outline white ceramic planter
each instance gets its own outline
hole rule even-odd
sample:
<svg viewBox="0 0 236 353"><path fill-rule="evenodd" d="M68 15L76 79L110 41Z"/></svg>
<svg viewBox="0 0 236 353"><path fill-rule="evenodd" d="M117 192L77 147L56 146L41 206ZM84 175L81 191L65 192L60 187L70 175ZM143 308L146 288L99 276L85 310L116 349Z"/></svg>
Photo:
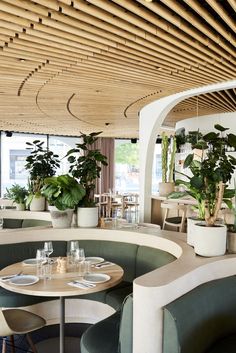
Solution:
<svg viewBox="0 0 236 353"><path fill-rule="evenodd" d="M52 222L53 229L54 228L70 228L71 226L74 209L67 209L62 211L57 209L55 206L48 206L49 211L50 211Z"/></svg>
<svg viewBox="0 0 236 353"><path fill-rule="evenodd" d="M190 246L194 246L194 233L195 235L194 228L195 230L194 225L197 223L199 223L199 219L197 218L189 218L191 217L187 218L187 242Z"/></svg>
<svg viewBox="0 0 236 353"><path fill-rule="evenodd" d="M78 227L82 227L89 228L97 227L98 223L98 207L78 207L77 212L77 223Z"/></svg>
<svg viewBox="0 0 236 353"><path fill-rule="evenodd" d="M236 253L236 233L232 232L227 232L227 251L230 253Z"/></svg>
<svg viewBox="0 0 236 353"><path fill-rule="evenodd" d="M175 184L173 183L175 182L160 182L159 185L159 195L162 196L166 196L170 193L174 191Z"/></svg>
<svg viewBox="0 0 236 353"><path fill-rule="evenodd" d="M225 225L218 224L213 227L206 227L203 222L200 224L198 223L193 225L194 229L193 228L194 234L194 245L195 253L199 255L207 257L224 255L226 250L226 239L227 229Z"/></svg>
<svg viewBox="0 0 236 353"><path fill-rule="evenodd" d="M18 211L24 211L25 209L25 203L15 203L16 209Z"/></svg>
<svg viewBox="0 0 236 353"><path fill-rule="evenodd" d="M45 197L42 196L38 197L34 196L31 202L29 207L30 209L30 211L44 211L45 209Z"/></svg>

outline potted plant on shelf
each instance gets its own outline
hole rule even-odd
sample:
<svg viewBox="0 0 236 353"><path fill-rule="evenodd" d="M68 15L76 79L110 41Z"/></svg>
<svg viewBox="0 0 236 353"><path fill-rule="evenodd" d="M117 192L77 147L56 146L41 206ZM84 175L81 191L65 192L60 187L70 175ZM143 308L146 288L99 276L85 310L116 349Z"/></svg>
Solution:
<svg viewBox="0 0 236 353"><path fill-rule="evenodd" d="M228 205L231 205L231 200L234 195L234 190L228 189L227 184L230 181L236 166L236 159L231 155L226 152L227 146L236 147L236 136L230 133L228 134L225 133L228 129L216 124L215 128L218 132L211 132L203 136L203 139L198 142L195 146L201 153L199 160L194 160L194 153L189 154L185 160L184 165L194 172L190 179L191 187L196 189L196 194L203 201L204 217L204 223L195 224L194 229L195 234L194 245L196 253L203 256L213 256L224 255L226 248L226 229L225 225L217 224L218 215L223 201Z"/></svg>
<svg viewBox="0 0 236 353"><path fill-rule="evenodd" d="M44 142L41 142L40 140L36 140L31 143L26 141L27 146L30 146L31 152L29 156L27 156L26 161L25 167L29 172L30 175L29 180L29 195L26 202L26 206L29 206L31 211L43 211L45 208L45 198L41 194L41 190L43 186L45 178L55 175L57 169L60 165L59 156L48 149L43 147Z"/></svg>
<svg viewBox="0 0 236 353"><path fill-rule="evenodd" d="M53 228L66 228L71 227L72 218L75 207L77 206L79 202L85 195L85 191L82 185L79 184L76 179L67 174L54 177L56 176L45 178L43 187L41 190L42 195L48 200L50 213L51 213L52 222Z"/></svg>
<svg viewBox="0 0 236 353"><path fill-rule="evenodd" d="M13 201L16 206L17 211L21 211L25 210L25 205L26 197L27 197L29 193L27 189L24 187L18 184L14 184L9 188L10 189L6 188L6 193L4 196L9 199Z"/></svg>
<svg viewBox="0 0 236 353"><path fill-rule="evenodd" d="M94 199L94 194L96 179L100 177L101 170L101 166L108 166L107 157L101 153L99 149L94 149L93 147L94 143L98 140L98 135L102 132L94 132L87 135L83 133L78 137L82 140L77 145L76 143L76 148L71 149L67 152L66 156L70 164L69 172L73 175L72 176L78 179L80 184L84 187L85 191L85 195L79 203L77 211L77 218L78 226L83 227L96 227L98 223L98 208L95 204Z"/></svg>
<svg viewBox="0 0 236 353"><path fill-rule="evenodd" d="M162 196L166 196L174 190L174 179L173 181L174 171L175 158L176 150L176 139L174 136L171 140L171 142L169 146L169 141L167 136L163 132L162 137L162 145L161 143L162 150L161 154L162 160L162 182L159 183L159 195ZM169 161L169 166L168 164Z"/></svg>

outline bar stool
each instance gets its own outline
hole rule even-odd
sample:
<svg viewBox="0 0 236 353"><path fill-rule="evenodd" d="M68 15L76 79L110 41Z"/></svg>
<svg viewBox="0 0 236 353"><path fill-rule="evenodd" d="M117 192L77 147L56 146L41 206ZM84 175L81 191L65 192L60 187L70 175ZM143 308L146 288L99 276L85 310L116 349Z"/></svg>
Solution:
<svg viewBox="0 0 236 353"><path fill-rule="evenodd" d="M33 353L37 353L36 348L29 334L31 332L41 328L46 325L46 321L41 317L33 313L20 309L10 309L4 310L0 309L0 336L3 337L2 348L2 353L6 353L6 337L8 336L12 337L11 341L13 345L11 347L11 352L13 353L15 352L14 347L14 342L13 335L17 334L25 334L30 347Z"/></svg>
<svg viewBox="0 0 236 353"><path fill-rule="evenodd" d="M165 228L166 225L177 228L179 232L183 232L184 230L186 215L186 210L187 212L186 206L182 205L177 205L174 203L162 202L161 204L161 208L165 209L165 213L164 216L162 229L166 229ZM174 211L173 210L177 211L177 216L171 216L169 215L170 211Z"/></svg>

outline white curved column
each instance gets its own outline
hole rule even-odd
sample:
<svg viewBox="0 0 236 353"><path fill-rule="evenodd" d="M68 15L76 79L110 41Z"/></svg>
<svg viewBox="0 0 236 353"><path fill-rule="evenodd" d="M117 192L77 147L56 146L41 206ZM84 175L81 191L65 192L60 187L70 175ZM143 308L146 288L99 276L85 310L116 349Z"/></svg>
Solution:
<svg viewBox="0 0 236 353"><path fill-rule="evenodd" d="M183 100L194 96L206 93L228 89L236 88L236 80L229 81L205 86L193 89L162 98L149 104L143 108L140 112L139 134L140 154L140 222L150 222L151 217L152 170L154 149L154 148L157 135L167 114L177 104Z"/></svg>

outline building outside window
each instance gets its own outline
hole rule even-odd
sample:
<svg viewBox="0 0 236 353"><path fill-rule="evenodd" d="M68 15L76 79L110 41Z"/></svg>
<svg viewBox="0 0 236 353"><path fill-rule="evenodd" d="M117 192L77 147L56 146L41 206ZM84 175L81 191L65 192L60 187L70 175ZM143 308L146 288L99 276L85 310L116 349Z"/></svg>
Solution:
<svg viewBox="0 0 236 353"><path fill-rule="evenodd" d="M31 143L35 140L39 140L44 142L45 148L47 144L47 135L41 135L21 133L12 133L11 137L6 136L5 132L1 132L1 197L3 197L6 192L6 188L11 187L14 183L27 187L28 185L28 180L29 172L25 169L26 159L30 153L30 149L27 149L26 141ZM68 173L69 165L67 161L67 158L63 158L66 154L68 150L75 147L75 143L77 143L79 138L54 136L49 136L49 149L55 153L57 153L61 162L61 167L57 170L57 174L64 174Z"/></svg>

